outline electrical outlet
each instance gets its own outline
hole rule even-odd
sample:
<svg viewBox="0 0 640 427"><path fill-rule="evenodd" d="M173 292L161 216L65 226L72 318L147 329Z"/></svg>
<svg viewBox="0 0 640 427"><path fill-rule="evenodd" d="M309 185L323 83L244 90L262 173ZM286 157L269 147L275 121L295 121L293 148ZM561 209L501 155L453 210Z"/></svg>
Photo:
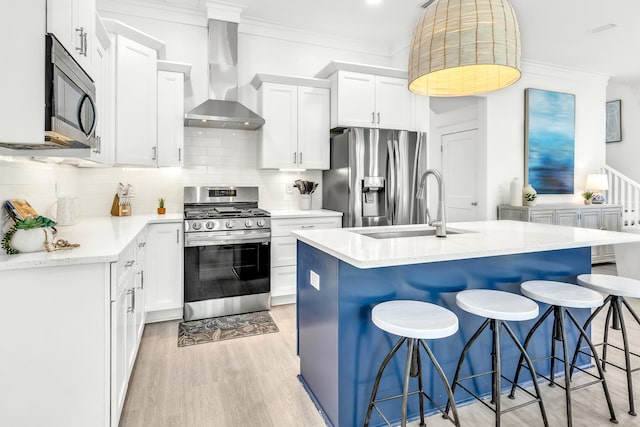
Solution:
<svg viewBox="0 0 640 427"><path fill-rule="evenodd" d="M320 290L320 277L317 273L312 270L310 270L310 283L315 289Z"/></svg>
<svg viewBox="0 0 640 427"><path fill-rule="evenodd" d="M293 185L286 183L285 186L285 190L287 194L293 194Z"/></svg>

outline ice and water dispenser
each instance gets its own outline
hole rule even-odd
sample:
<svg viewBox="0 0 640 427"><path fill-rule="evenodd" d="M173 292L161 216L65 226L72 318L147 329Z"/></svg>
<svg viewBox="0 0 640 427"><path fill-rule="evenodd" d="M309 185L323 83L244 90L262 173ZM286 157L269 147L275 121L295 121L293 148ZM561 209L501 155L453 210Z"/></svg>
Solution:
<svg viewBox="0 0 640 427"><path fill-rule="evenodd" d="M379 222L379 217L386 217L386 207L385 202L386 198L385 191L385 178L377 176L366 176L362 181L362 212L363 222L367 223L367 217L375 222Z"/></svg>

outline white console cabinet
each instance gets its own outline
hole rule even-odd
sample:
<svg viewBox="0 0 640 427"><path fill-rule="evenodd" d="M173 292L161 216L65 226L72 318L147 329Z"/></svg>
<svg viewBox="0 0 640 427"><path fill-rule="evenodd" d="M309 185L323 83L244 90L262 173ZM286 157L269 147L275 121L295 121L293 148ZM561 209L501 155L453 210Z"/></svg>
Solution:
<svg viewBox="0 0 640 427"><path fill-rule="evenodd" d="M292 214L279 217L277 213L272 212L271 227L272 238L271 243L271 289L272 305L286 304L295 302L296 292L296 267L297 239L290 233L296 230L342 228L342 216L338 213L334 216L330 216L324 211L308 211L308 213L302 213L297 216Z"/></svg>
<svg viewBox="0 0 640 427"><path fill-rule="evenodd" d="M583 205L573 204L540 204L542 205L517 207L508 205L500 205L498 211L498 220L511 220L586 228L616 231L620 231L622 227L622 205L604 204ZM611 245L592 247L592 263L615 262L615 254Z"/></svg>

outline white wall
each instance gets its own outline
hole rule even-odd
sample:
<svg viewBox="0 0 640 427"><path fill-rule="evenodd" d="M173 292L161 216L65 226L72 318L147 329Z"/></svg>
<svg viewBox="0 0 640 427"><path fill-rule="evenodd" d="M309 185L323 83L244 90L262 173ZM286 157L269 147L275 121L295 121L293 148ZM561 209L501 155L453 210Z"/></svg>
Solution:
<svg viewBox="0 0 640 427"><path fill-rule="evenodd" d="M634 87L622 84L610 83L607 89L607 101L617 100L621 100L621 112L622 142L606 143L606 154L607 164L637 182L640 182L640 168L638 165L638 159L640 159L640 122L638 119L640 116L640 87Z"/></svg>

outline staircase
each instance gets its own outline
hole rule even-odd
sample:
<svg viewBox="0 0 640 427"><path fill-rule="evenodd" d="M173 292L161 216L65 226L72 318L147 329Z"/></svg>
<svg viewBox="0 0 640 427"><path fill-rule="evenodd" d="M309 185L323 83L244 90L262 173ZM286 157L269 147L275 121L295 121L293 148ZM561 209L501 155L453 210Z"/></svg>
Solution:
<svg viewBox="0 0 640 427"><path fill-rule="evenodd" d="M621 204L623 207L623 226L628 227L638 227L640 230L640 184L627 177L618 171L608 166L604 166L601 172L607 174L609 182L609 188L608 192L607 203L616 204Z"/></svg>

